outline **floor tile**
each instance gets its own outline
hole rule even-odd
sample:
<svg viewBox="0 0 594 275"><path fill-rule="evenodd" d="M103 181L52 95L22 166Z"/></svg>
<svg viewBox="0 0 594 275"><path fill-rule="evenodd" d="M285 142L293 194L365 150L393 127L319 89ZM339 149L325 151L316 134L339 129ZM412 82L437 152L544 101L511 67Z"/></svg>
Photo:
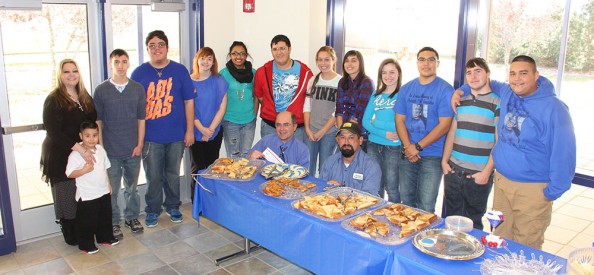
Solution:
<svg viewBox="0 0 594 275"><path fill-rule="evenodd" d="M180 239L177 237L167 229L163 229L158 231L150 233L146 232L136 238L150 249L168 245L175 242Z"/></svg>
<svg viewBox="0 0 594 275"><path fill-rule="evenodd" d="M314 274L296 265L292 264L289 265L279 270L284 274L299 275L309 275Z"/></svg>
<svg viewBox="0 0 594 275"><path fill-rule="evenodd" d="M69 274L75 272L71 268L63 258L60 258L42 263L41 264L33 265L23 269L26 274L48 274L48 271L51 271L51 274Z"/></svg>
<svg viewBox="0 0 594 275"><path fill-rule="evenodd" d="M242 251L242 249L238 248L236 245L232 244L227 244L222 246L203 253L205 256L214 261L214 260L236 253Z"/></svg>
<svg viewBox="0 0 594 275"><path fill-rule="evenodd" d="M556 215L552 215L551 225L552 225L573 231L580 232L581 232L587 227L588 227L591 222L582 219L569 216L559 213L554 214Z"/></svg>
<svg viewBox="0 0 594 275"><path fill-rule="evenodd" d="M78 253L80 250L78 249L78 245L70 245L66 243L65 242L62 234L59 234L48 239L48 240L60 255L64 257L74 253Z"/></svg>
<svg viewBox="0 0 594 275"><path fill-rule="evenodd" d="M123 267L129 274L137 274L159 268L165 265L165 263L148 251L147 253L144 253L116 261L119 265Z"/></svg>
<svg viewBox="0 0 594 275"><path fill-rule="evenodd" d="M591 222L589 226L584 230L581 232L584 234L591 235L589 236L594 236L594 222Z"/></svg>
<svg viewBox="0 0 594 275"><path fill-rule="evenodd" d="M255 257L257 258L277 269L279 269L283 268L287 266L291 263L283 258L276 255L266 250L265 251Z"/></svg>
<svg viewBox="0 0 594 275"><path fill-rule="evenodd" d="M48 240L42 240L18 246L16 253L14 255L17 261L21 267L31 266L46 262L60 258L61 256L51 244Z"/></svg>
<svg viewBox="0 0 594 275"><path fill-rule="evenodd" d="M75 272L79 272L94 267L105 264L111 261L107 255L100 251L104 248L99 246L100 252L95 254L88 254L84 252L80 251L78 253L74 253L64 257L66 261L72 268Z"/></svg>
<svg viewBox="0 0 594 275"><path fill-rule="evenodd" d="M588 247L592 247L594 243L594 236L592 236L584 234L579 234L573 238L568 244L569 245L573 247L579 248Z"/></svg>
<svg viewBox="0 0 594 275"><path fill-rule="evenodd" d="M19 270L20 266L14 255L14 253L10 253L12 254L1 256L0 259L0 274L3 274L10 271Z"/></svg>
<svg viewBox="0 0 594 275"><path fill-rule="evenodd" d="M219 268L209 259L203 255L195 255L169 265L174 269L181 274L205 274L213 271Z"/></svg>
<svg viewBox="0 0 594 275"><path fill-rule="evenodd" d="M196 222L192 222L190 223L183 223L169 228L169 231L176 235L179 239L183 239L187 238L203 233L207 232L208 230L207 228L199 225L200 224Z"/></svg>
<svg viewBox="0 0 594 275"><path fill-rule="evenodd" d="M208 275L231 275L231 273L226 270L222 268L220 268L212 272L208 273Z"/></svg>
<svg viewBox="0 0 594 275"><path fill-rule="evenodd" d="M594 209L591 209L583 207L570 204L566 204L558 210L556 211L559 213L578 218L590 221L594 221Z"/></svg>
<svg viewBox="0 0 594 275"><path fill-rule="evenodd" d="M594 198L590 198L581 196L577 196L572 200L568 202L570 204L579 206L591 209L594 209Z"/></svg>
<svg viewBox="0 0 594 275"><path fill-rule="evenodd" d="M594 199L594 188L589 188L589 189L584 191L584 192L581 193L581 197L582 196Z"/></svg>
<svg viewBox="0 0 594 275"><path fill-rule="evenodd" d="M126 237L117 245L112 247L104 246L101 247L101 251L107 255L112 261L129 257L150 251L147 247L134 237Z"/></svg>
<svg viewBox="0 0 594 275"><path fill-rule="evenodd" d="M548 240L545 239L545 241L543 245L542 250L552 254L556 254L559 250L563 248L563 244L561 244Z"/></svg>
<svg viewBox="0 0 594 275"><path fill-rule="evenodd" d="M168 264L179 261L185 258L198 254L199 252L194 249L188 244L182 241L178 241L168 245L153 249L152 252L160 259L164 262Z"/></svg>
<svg viewBox="0 0 594 275"><path fill-rule="evenodd" d="M227 239L213 232L208 232L189 238L183 240L190 245L199 252L203 253L222 246L231 243Z"/></svg>
<svg viewBox="0 0 594 275"><path fill-rule="evenodd" d="M174 269L169 266L164 266L153 270L142 273L140 274L145 275L176 275L178 274Z"/></svg>
<svg viewBox="0 0 594 275"><path fill-rule="evenodd" d="M220 235L221 235L230 241L233 242L244 239L243 237L223 227L221 227L211 231L218 233Z"/></svg>
<svg viewBox="0 0 594 275"><path fill-rule="evenodd" d="M77 274L84 275L107 275L105 274L114 275L126 275L128 274L125 269L118 264L114 262L108 262L108 263L94 267L94 268L87 269L80 272L77 272Z"/></svg>
<svg viewBox="0 0 594 275"><path fill-rule="evenodd" d="M228 266L224 268L235 275L241 275L262 274L267 274L276 271L273 267L267 264L261 260L253 257Z"/></svg>
<svg viewBox="0 0 594 275"><path fill-rule="evenodd" d="M221 226L206 218L201 216L199 220L201 225L206 227L207 228L211 230L214 230L220 227L222 227Z"/></svg>
<svg viewBox="0 0 594 275"><path fill-rule="evenodd" d="M553 241L557 243L565 245L569 243L577 233L577 232L566 229L551 225L547 229L545 233L545 239Z"/></svg>
<svg viewBox="0 0 594 275"><path fill-rule="evenodd" d="M564 258L567 259L570 253L576 249L577 248L567 245L562 248L562 249L558 251L556 255Z"/></svg>

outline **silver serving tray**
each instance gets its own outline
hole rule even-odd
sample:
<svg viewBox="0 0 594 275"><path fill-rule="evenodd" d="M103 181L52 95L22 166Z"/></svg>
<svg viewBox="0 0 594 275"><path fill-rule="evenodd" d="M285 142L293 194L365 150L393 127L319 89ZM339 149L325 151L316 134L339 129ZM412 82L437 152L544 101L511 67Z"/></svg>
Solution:
<svg viewBox="0 0 594 275"><path fill-rule="evenodd" d="M249 181L255 178L256 174L259 173L266 162L263 160L250 160L246 166L256 166L256 171L251 177L244 179L231 178L225 173L212 173L212 167L219 164L220 160L218 159L199 175L205 178L214 179L226 180L237 181ZM230 158L236 161L242 158Z"/></svg>
<svg viewBox="0 0 594 275"><path fill-rule="evenodd" d="M373 215L374 211L382 209L394 204L395 203L388 203L385 207L379 208L372 211L366 211L357 216L342 222L341 226L347 230L355 233L364 237L369 238L379 243L387 245L399 245L406 242L418 233L423 231L418 231L410 235L401 238L399 234L400 234L402 228L398 225L396 225L389 221L385 215ZM368 212L371 214L373 218L380 222L385 222L388 226L389 232L387 236L381 236L373 237L366 233L362 230L356 228L350 224L350 220L354 219L361 215L363 215ZM424 228L423 230L434 227L440 224L443 220L441 217L437 216L437 219L431 223L428 227ZM417 208L413 208L416 211L423 214L430 213L428 212ZM402 205L405 207L412 208L406 205Z"/></svg>
<svg viewBox="0 0 594 275"><path fill-rule="evenodd" d="M484 246L478 239L464 232L451 230L442 228L437 229L425 229L418 233L413 239L413 245L423 253L439 258L451 260L470 260L481 256L484 252Z"/></svg>
<svg viewBox="0 0 594 275"><path fill-rule="evenodd" d="M268 182L268 181L263 183L259 186L259 190L265 195L275 198L284 199L298 199L303 198L304 195L309 196L314 195L317 191L318 190L317 185L315 187L308 189L304 192L302 192L298 189L287 186L283 187L287 190L281 196L275 197L277 196L272 196L264 192L264 188ZM304 186L310 182L299 180L299 184Z"/></svg>
<svg viewBox="0 0 594 275"><path fill-rule="evenodd" d="M312 212L308 211L304 209L296 209L306 214L317 218L324 221L333 222L343 221L344 220L367 211L370 210L375 209L381 206L385 205L386 201L377 196L369 194L369 193L359 190L348 187L338 187L328 191L315 194L316 196L321 195L329 194L336 197L341 196L350 196L359 195L372 197L378 200L376 204L366 208L359 209L352 213L335 219L320 216ZM301 200L296 200L290 204L295 208L295 204Z"/></svg>

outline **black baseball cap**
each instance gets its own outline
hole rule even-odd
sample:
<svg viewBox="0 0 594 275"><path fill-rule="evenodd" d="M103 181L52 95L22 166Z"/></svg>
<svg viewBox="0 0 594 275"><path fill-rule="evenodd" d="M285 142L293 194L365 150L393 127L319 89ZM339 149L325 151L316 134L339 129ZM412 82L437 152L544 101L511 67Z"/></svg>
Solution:
<svg viewBox="0 0 594 275"><path fill-rule="evenodd" d="M362 136L360 126L356 123L350 122L347 122L343 123L336 135L337 136L339 135L341 131L345 130L350 132L359 136L359 137Z"/></svg>

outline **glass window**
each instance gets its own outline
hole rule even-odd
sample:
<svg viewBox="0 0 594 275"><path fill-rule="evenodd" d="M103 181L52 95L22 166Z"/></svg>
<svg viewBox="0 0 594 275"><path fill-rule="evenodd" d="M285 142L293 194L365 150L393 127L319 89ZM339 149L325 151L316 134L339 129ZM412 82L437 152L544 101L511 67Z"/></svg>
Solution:
<svg viewBox="0 0 594 275"><path fill-rule="evenodd" d="M594 176L594 145L591 141L594 140L594 134L591 130L591 126L592 106L594 106L594 93L591 91L594 86L594 60L593 62L594 50L592 38L594 35L594 1L590 0L573 0L571 3L571 10L570 21L564 70L561 85L561 98L569 107L572 117L576 134L577 144L577 173L585 174L590 176Z"/></svg>
<svg viewBox="0 0 594 275"><path fill-rule="evenodd" d="M2 43L6 75L7 94L9 105L9 123L2 121L5 126L19 126L42 123L42 113L44 100L55 85L57 68L62 59L71 58L77 61L85 87L90 90L90 77L89 54L87 26L87 10L86 5L67 4L44 4L41 11L0 11ZM45 135L44 131L29 132L11 135L15 160L20 206L22 210L45 205L53 203L51 191L48 185L42 181L39 166L41 147Z"/></svg>
<svg viewBox="0 0 594 275"><path fill-rule="evenodd" d="M441 1L437 0L407 1L379 0L370 5L368 1L360 0L348 0L346 4L344 22L345 20L345 53L351 49L359 50L364 56L366 74L376 81L379 64L386 58L396 58L402 67L403 83L418 77L416 58L417 51L426 46L434 47L440 56L440 63L437 75L452 84L454 80L455 66L455 59L460 5L460 1Z"/></svg>

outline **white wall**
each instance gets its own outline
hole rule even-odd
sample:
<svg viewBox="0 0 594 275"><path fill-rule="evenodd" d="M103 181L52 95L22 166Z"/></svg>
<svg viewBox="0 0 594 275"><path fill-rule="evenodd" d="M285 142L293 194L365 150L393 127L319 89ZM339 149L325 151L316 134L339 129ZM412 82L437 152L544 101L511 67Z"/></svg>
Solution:
<svg viewBox="0 0 594 275"><path fill-rule="evenodd" d="M255 0L255 13L243 13L242 0L206 0L204 6L204 19L205 41L204 45L214 49L219 65L219 69L224 67L229 47L233 41L237 40L245 42L253 59L253 64L256 69L272 58L270 50L270 41L277 34L284 34L291 40L292 48L291 57L306 63L316 74L315 55L318 49L325 44L326 28L326 9L327 1L317 0Z"/></svg>

